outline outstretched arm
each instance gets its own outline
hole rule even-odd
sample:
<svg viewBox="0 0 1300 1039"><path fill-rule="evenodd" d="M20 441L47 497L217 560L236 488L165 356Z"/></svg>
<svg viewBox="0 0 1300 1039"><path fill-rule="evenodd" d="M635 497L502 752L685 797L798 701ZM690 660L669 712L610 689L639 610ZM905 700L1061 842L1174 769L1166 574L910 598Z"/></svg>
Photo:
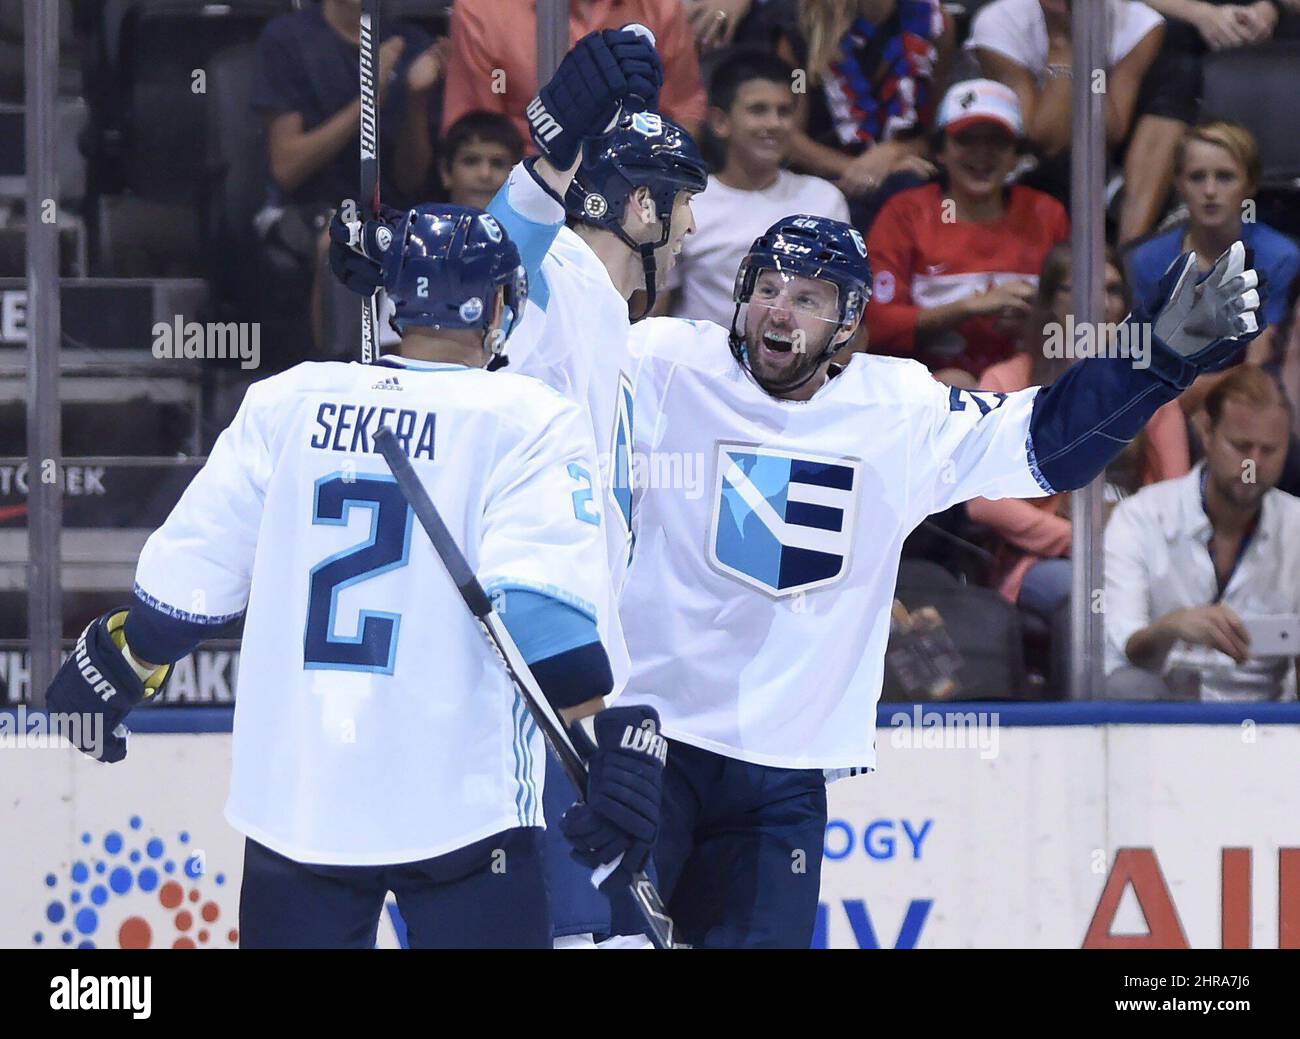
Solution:
<svg viewBox="0 0 1300 1039"><path fill-rule="evenodd" d="M1141 430L1158 409L1190 387L1199 375L1224 369L1237 361L1250 341L1260 335L1258 274L1245 266L1245 246L1239 241L1227 250L1203 279L1197 280L1194 255L1188 254L1176 261L1162 279L1157 306L1149 312L1140 307L1125 321L1129 343L1150 342L1148 366L1138 367L1133 358L1090 358L1076 364L1035 399L1029 434L1041 475L1054 490L1071 490L1087 485Z"/></svg>
<svg viewBox="0 0 1300 1039"><path fill-rule="evenodd" d="M1202 280L1196 277L1195 258L1189 253L1174 263L1161 281L1154 308L1136 310L1125 323L1129 344L1150 344L1145 356L1087 358L1075 364L1051 386L1007 394L930 385L931 426L915 471L925 476L916 505L923 516L974 498L1034 497L1087 486L1136 435L1160 407L1177 397L1203 373L1221 370L1235 363L1260 330L1256 315L1260 302L1257 273L1245 267L1245 245L1237 241Z"/></svg>

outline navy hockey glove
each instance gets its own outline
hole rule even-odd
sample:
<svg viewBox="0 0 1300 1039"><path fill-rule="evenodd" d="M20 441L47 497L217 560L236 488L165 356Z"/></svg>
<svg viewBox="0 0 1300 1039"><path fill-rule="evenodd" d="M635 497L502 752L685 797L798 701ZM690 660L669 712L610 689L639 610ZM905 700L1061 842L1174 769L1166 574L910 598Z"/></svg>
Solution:
<svg viewBox="0 0 1300 1039"><path fill-rule="evenodd" d="M576 160L583 138L603 135L613 129L624 105L634 111L656 108L664 71L652 40L640 34L643 30L622 29L593 32L582 38L561 62L552 78L525 109L531 136L538 150L559 170L567 170Z"/></svg>
<svg viewBox="0 0 1300 1039"><path fill-rule="evenodd" d="M1151 324L1153 337L1178 356L1164 358L1165 364L1153 358L1152 371L1177 389L1184 389L1200 374L1218 371L1238 363L1247 344L1262 332L1257 313L1261 304L1259 274L1247 265L1246 245L1238 240L1217 259L1212 269L1199 277L1194 254L1188 252L1172 264L1162 278L1154 297L1158 302L1153 308L1135 307L1134 319Z"/></svg>
<svg viewBox="0 0 1300 1039"><path fill-rule="evenodd" d="M606 892L629 884L633 875L644 869L658 833L663 769L666 761L667 745L659 730L658 714L649 706L612 707L594 717L597 746L590 757L586 800L570 808L561 819L561 830L572 846L573 858L594 871L623 856L616 869L598 885Z"/></svg>
<svg viewBox="0 0 1300 1039"><path fill-rule="evenodd" d="M125 654L124 627L128 610L118 609L107 613L91 622L79 639L74 650L55 675L46 695L47 710L52 713L79 716L79 724L65 726L64 731L82 751L107 763L119 762L126 756L128 731L123 723L130 710L142 700L157 694L164 686L171 672L171 665L164 665L142 675ZM102 726L89 723L96 718L102 718Z"/></svg>
<svg viewBox="0 0 1300 1039"><path fill-rule="evenodd" d="M622 109L629 112L657 111L664 77L664 71L653 33L643 25L632 23L618 30L604 30L602 36L615 57L627 83ZM613 126L601 127L602 132L607 132ZM619 113L614 117L617 122Z"/></svg>
<svg viewBox="0 0 1300 1039"><path fill-rule="evenodd" d="M369 296L382 286L382 259L393 238L393 228L404 215L404 211L384 206L378 219L361 220L357 206L350 200L344 200L329 224L329 260L331 269L338 280L349 290L362 296Z"/></svg>

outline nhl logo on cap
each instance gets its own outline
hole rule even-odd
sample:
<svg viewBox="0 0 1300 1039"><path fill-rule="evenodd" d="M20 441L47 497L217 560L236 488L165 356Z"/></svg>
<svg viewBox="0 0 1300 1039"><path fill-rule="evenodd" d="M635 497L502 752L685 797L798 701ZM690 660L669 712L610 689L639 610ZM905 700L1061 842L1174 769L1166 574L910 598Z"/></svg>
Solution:
<svg viewBox="0 0 1300 1039"><path fill-rule="evenodd" d="M472 323L477 321L481 318L483 311L483 301L478 297L472 297L460 305L459 310L459 315L462 320L468 323Z"/></svg>
<svg viewBox="0 0 1300 1039"><path fill-rule="evenodd" d="M608 205L603 196L597 193L591 193L585 199L583 205L584 211L589 217L598 218L604 216L608 209Z"/></svg>

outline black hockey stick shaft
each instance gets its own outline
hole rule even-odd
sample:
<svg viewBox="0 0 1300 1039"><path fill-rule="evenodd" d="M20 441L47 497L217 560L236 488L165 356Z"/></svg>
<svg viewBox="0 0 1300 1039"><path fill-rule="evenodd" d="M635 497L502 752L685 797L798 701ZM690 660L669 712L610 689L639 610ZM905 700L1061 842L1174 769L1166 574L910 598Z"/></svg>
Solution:
<svg viewBox="0 0 1300 1039"><path fill-rule="evenodd" d="M386 461L404 497L412 509L470 611L474 615L519 692L551 749L581 797L586 797L587 767L575 748L564 724L545 697L509 633L455 541L391 429L383 428L374 436L374 443ZM643 870L634 875L629 889L648 926L651 939L658 948L674 948L674 926L653 883Z"/></svg>
<svg viewBox="0 0 1300 1039"><path fill-rule="evenodd" d="M378 48L380 31L379 12L380 0L363 0L360 19L359 63L360 111L360 204L364 211L361 215L362 221L378 216L380 204L380 173L379 116L376 78L379 73ZM381 290L377 288L373 294L362 300L362 363L371 363L378 354L378 320L381 304Z"/></svg>

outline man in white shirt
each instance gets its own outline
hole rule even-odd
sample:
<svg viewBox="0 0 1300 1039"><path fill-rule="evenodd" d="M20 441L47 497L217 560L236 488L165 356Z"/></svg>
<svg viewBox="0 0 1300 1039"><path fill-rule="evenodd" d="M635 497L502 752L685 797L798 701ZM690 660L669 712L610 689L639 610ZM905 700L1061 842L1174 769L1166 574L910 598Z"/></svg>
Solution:
<svg viewBox="0 0 1300 1039"><path fill-rule="evenodd" d="M721 170L709 177L707 190L694 201L697 230L685 240L676 271L669 284L675 289L669 313L676 317L711 321L729 328L735 307L732 297L734 274L753 241L778 219L792 213L805 213L848 222L848 203L839 188L823 178L796 174L784 168L795 123L795 99L792 89L792 68L773 54L742 49L718 64L711 79L709 126L723 154Z"/></svg>
<svg viewBox="0 0 1300 1039"><path fill-rule="evenodd" d="M1246 618L1300 613L1300 499L1275 489L1287 449L1290 406L1272 379L1259 368L1242 365L1219 383L1207 398L1204 437L1208 456L1186 476L1155 484L1118 504L1106 530L1106 695L1127 698L1195 696L1207 701L1246 701L1288 698L1296 657L1253 655Z"/></svg>

